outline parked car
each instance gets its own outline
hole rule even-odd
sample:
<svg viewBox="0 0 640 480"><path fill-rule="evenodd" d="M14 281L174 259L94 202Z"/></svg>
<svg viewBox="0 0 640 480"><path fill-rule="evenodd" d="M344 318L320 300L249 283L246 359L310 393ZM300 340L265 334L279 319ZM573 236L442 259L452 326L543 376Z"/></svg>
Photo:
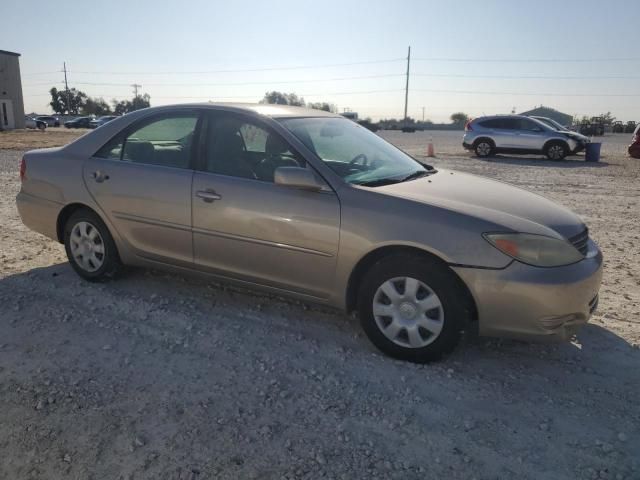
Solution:
<svg viewBox="0 0 640 480"><path fill-rule="evenodd" d="M477 330L482 334L539 339L568 339L596 309L602 273L602 254L577 215L541 196L488 178L425 166L357 123L328 112L282 105L196 104L147 108L118 118L61 148L26 152L20 166L21 186L16 205L26 226L64 244L71 267L85 280L98 281L113 278L123 264L196 272L227 281L357 312L364 330L375 346L390 355L419 363L433 360L456 347L462 331Z"/></svg>
<svg viewBox="0 0 640 480"><path fill-rule="evenodd" d="M579 144L576 148L572 153L577 153L584 150L586 146L590 141L589 137L572 131L567 127L550 118L546 117L534 116L529 117L537 120L560 132L571 134L571 138L573 138Z"/></svg>
<svg viewBox="0 0 640 480"><path fill-rule="evenodd" d="M48 127L58 127L60 126L60 122L58 117L50 116L37 116L36 119L39 120L46 122Z"/></svg>
<svg viewBox="0 0 640 480"><path fill-rule="evenodd" d="M30 129L37 129L42 130L44 131L47 127L47 123L41 120L34 118L29 117L25 117L25 128Z"/></svg>
<svg viewBox="0 0 640 480"><path fill-rule="evenodd" d="M640 124L638 124L635 129L634 134L631 145L629 145L628 150L629 155L634 158L640 158Z"/></svg>
<svg viewBox="0 0 640 480"><path fill-rule="evenodd" d="M94 117L86 116L84 117L79 117L68 121L63 124L67 128L90 128L90 124Z"/></svg>
<svg viewBox="0 0 640 480"><path fill-rule="evenodd" d="M93 128L94 129L118 117L116 116L103 116L98 118L91 120L89 124L89 128Z"/></svg>
<svg viewBox="0 0 640 480"><path fill-rule="evenodd" d="M545 154L550 160L562 160L567 156L575 153L584 147L582 135L569 131L559 131L540 121L522 115L501 115L480 117L467 122L463 139L463 147L474 152L478 157L487 157L496 153L529 154Z"/></svg>

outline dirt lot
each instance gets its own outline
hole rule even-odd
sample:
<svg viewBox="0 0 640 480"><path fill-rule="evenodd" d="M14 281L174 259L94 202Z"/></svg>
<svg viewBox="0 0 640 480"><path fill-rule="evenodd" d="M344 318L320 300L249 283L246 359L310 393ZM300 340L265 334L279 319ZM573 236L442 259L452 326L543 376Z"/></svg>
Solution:
<svg viewBox="0 0 640 480"><path fill-rule="evenodd" d="M602 163L586 164L581 159L555 163L532 157L518 158L502 156L484 162L461 151L459 132L402 134L390 132L381 134L414 154L422 155L431 134L439 157L431 163L501 179L551 197L575 210L589 225L607 260L598 313L571 344L543 345L485 339L469 339L447 360L427 367L399 362L379 355L362 334L355 320L335 311L173 275L136 269L112 284L95 285L81 281L67 265L62 247L22 227L15 207L21 151L0 140L0 479L290 479L297 478L370 479L640 479L640 162L624 156L628 135L605 136ZM31 132L37 140L50 133Z"/></svg>

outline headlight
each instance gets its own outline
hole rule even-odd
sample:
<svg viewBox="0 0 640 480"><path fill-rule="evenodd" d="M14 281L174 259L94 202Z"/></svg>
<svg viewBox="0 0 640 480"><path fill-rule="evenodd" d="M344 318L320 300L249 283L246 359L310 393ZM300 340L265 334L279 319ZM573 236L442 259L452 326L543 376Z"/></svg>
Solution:
<svg viewBox="0 0 640 480"><path fill-rule="evenodd" d="M567 265L577 262L585 258L574 246L567 241L541 235L518 233L489 233L484 235L485 239L489 241L492 245L502 252L522 262L533 266L542 267L553 267Z"/></svg>

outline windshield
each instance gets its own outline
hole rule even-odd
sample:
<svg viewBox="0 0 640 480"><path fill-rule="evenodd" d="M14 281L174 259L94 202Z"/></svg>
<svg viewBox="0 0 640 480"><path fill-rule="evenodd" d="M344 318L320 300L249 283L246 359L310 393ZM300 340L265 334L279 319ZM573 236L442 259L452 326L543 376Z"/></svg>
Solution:
<svg viewBox="0 0 640 480"><path fill-rule="evenodd" d="M554 129L559 131L563 131L567 128L563 126L557 122L552 119L548 118L543 118L533 117L537 120L544 123Z"/></svg>
<svg viewBox="0 0 640 480"><path fill-rule="evenodd" d="M281 119L281 123L333 170L348 183L367 186L377 186L406 181L434 172L432 167L423 165L367 129L348 119L334 118L297 118L295 119Z"/></svg>

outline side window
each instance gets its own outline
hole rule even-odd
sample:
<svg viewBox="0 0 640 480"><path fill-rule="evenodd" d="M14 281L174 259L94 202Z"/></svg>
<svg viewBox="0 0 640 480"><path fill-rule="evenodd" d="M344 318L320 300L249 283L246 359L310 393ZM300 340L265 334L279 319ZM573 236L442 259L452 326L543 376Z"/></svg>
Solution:
<svg viewBox="0 0 640 480"><path fill-rule="evenodd" d="M279 167L287 166L300 167L305 165L304 161L292 151L287 142L276 133L247 119L233 115L219 115L210 117L206 134L207 138L207 144L204 169L209 172L224 175L270 182L274 181L275 170Z"/></svg>
<svg viewBox="0 0 640 480"><path fill-rule="evenodd" d="M481 122L481 125L486 128L497 129L504 128L503 123L501 119L492 119Z"/></svg>
<svg viewBox="0 0 640 480"><path fill-rule="evenodd" d="M531 131L538 132L536 131L541 131L543 129L539 125L532 121L527 119L520 119L520 128L523 130Z"/></svg>
<svg viewBox="0 0 640 480"><path fill-rule="evenodd" d="M520 124L518 120L507 118L501 119L501 121L503 126L501 128L508 130L517 130L520 128Z"/></svg>
<svg viewBox="0 0 640 480"><path fill-rule="evenodd" d="M122 152L122 160L132 162L178 168L189 168L194 134L198 118L196 114L166 117L149 123L130 134L125 140Z"/></svg>
<svg viewBox="0 0 640 480"><path fill-rule="evenodd" d="M124 138L122 135L118 135L111 140L100 149L94 156L99 158L112 159L119 159L121 158L123 139Z"/></svg>
<svg viewBox="0 0 640 480"><path fill-rule="evenodd" d="M94 156L101 158L119 159L129 162L155 165L178 168L190 168L190 160L195 130L198 118L197 114L189 114L164 117L145 124L129 134L126 138L122 135L117 136L101 148Z"/></svg>

